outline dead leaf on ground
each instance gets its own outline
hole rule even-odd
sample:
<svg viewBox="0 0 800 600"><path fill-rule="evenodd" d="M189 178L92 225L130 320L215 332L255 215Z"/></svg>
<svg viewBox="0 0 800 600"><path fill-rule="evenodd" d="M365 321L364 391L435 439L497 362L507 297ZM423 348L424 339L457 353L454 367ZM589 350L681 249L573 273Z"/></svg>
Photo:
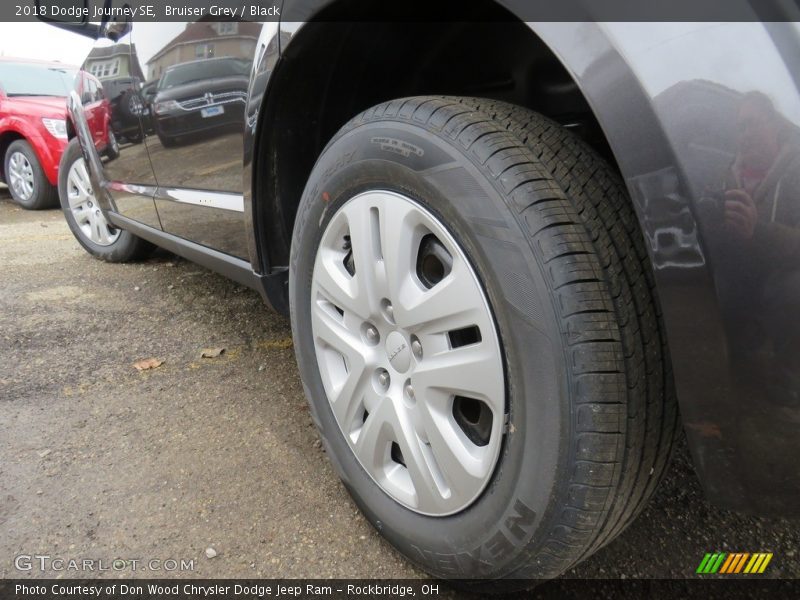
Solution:
<svg viewBox="0 0 800 600"><path fill-rule="evenodd" d="M163 360L154 358L149 358L147 359L143 359L135 362L133 365L138 371L141 371L153 369L160 367L164 362Z"/></svg>
<svg viewBox="0 0 800 600"><path fill-rule="evenodd" d="M204 348L201 353L201 358L214 358L218 357L225 352L225 347L217 347L215 348Z"/></svg>

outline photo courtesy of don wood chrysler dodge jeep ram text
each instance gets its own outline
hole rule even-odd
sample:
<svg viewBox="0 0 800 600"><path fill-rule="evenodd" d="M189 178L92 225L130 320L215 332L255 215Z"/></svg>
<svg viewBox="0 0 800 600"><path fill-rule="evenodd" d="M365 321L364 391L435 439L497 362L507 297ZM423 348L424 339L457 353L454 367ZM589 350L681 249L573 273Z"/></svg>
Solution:
<svg viewBox="0 0 800 600"><path fill-rule="evenodd" d="M800 426L800 118L798 25L790 23L528 23L515 19L514 2L485 3L486 20L456 23L368 23L319 20L264 22L136 23L76 26L103 46L124 43L163 49L145 57L156 92L140 115L143 143L123 147L117 157L99 156L78 94L69 97L68 144L59 169L60 203L76 239L90 254L113 263L136 260L158 245L260 291L271 307L291 316L297 360L312 414L331 462L364 514L397 550L437 577L506 579L510 588L557 576L614 538L639 515L666 469L678 430L685 429L697 471L709 500L735 510L787 514L800 508L797 455ZM183 41L204 37L216 42L182 54Z"/></svg>

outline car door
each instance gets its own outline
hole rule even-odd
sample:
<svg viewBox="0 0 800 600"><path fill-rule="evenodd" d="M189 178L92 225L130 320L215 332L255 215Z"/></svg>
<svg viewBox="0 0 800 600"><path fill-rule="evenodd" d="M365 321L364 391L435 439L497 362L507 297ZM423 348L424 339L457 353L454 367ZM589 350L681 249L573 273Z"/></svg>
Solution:
<svg viewBox="0 0 800 600"><path fill-rule="evenodd" d="M94 77L84 77L85 93L90 91L97 82L102 88L90 97L86 96L85 100L92 100L88 105L84 102L84 115L94 137L95 129L100 137L95 137L95 141L101 140L100 147L102 164L108 190L118 212L122 215L155 228L161 229L153 197L156 189L156 181L143 140L140 117L120 113L120 103L109 102L116 97L128 97L138 95L135 83L141 79L141 68L133 39L134 33L133 29L115 41L105 38L98 39L81 68ZM111 122L117 139L120 143L118 151L114 151L101 141L103 137L108 138L108 110L111 111ZM118 131L119 123L126 123L124 131Z"/></svg>
<svg viewBox="0 0 800 600"><path fill-rule="evenodd" d="M180 23L137 23L136 35L149 82L158 80L151 106L145 140L157 183L156 204L159 217L165 231L241 258L248 258L244 227L243 184L242 176L245 112L250 72L261 29L261 23L196 21Z"/></svg>

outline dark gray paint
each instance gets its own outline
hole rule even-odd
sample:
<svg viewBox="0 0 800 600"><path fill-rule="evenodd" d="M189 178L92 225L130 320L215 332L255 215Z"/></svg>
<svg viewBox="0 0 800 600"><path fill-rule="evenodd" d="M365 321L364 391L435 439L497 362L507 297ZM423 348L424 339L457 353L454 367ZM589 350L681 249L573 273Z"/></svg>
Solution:
<svg viewBox="0 0 800 600"><path fill-rule="evenodd" d="M795 318L800 300L800 169L798 137L798 27L793 24L728 23L724 24L654 24L536 23L529 26L562 61L588 101L607 138L632 197L653 264L668 335L677 393L695 464L711 500L730 507L761 512L797 512L800 477L795 461L800 421L800 319ZM172 233L248 258L255 273L277 272L267 293L273 304L284 306L284 265L270 265L264 247L286 232L264 218L264 206L273 201L273 174L258 171L258 146L278 124L263 119L272 71L281 67L277 47L286 48L298 26L265 24L256 48L243 127L243 177L242 188L244 213L226 214L235 225L221 236L223 217L199 205L185 208L193 214L175 217ZM752 191L760 216L752 237L721 227L720 195L740 184L730 181L744 172L751 181L763 176L765 185ZM226 271L225 261L207 261L210 267ZM232 158L212 155L220 164ZM261 193L255 197L254 181Z"/></svg>
<svg viewBox="0 0 800 600"><path fill-rule="evenodd" d="M667 329L680 408L698 473L710 498L718 504L758 512L799 510L800 476L795 460L800 422L800 343L797 312L800 307L800 236L797 218L800 200L797 119L800 109L797 86L797 26L793 24L727 23L704 26L688 24L593 24L567 23L531 25L563 61L588 99L607 136L631 194L650 250ZM761 142L744 140L736 128L755 112L745 94L762 93L774 104L782 133L784 158L763 158L768 175L783 185L776 220L762 214L753 237L748 239L721 228L722 215L714 207L714 197L733 186L726 179L733 162ZM770 197L759 201L758 212L771 211ZM750 138L769 137L769 132L750 132ZM774 126L765 122L749 126L766 130Z"/></svg>

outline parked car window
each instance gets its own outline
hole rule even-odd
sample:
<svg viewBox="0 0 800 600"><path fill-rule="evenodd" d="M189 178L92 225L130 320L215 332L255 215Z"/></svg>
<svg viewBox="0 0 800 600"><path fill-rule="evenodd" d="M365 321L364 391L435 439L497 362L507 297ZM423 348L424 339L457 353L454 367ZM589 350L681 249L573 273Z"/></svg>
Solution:
<svg viewBox="0 0 800 600"><path fill-rule="evenodd" d="M201 80L240 75L247 76L249 72L249 62L240 59L229 58L192 62L177 65L167 70L159 82L159 89L165 89Z"/></svg>
<svg viewBox="0 0 800 600"><path fill-rule="evenodd" d="M91 87L91 81L88 77L84 77L81 92L81 101L83 105L87 105L93 101L93 95Z"/></svg>
<svg viewBox="0 0 800 600"><path fill-rule="evenodd" d="M90 98L90 102L94 102L98 100L97 86L94 80L90 79L88 82L88 86Z"/></svg>
<svg viewBox="0 0 800 600"><path fill-rule="evenodd" d="M67 96L74 87L74 81L78 72L75 68L66 67L62 68L45 65L39 65L35 63L20 63L0 62L0 86L7 96Z"/></svg>

